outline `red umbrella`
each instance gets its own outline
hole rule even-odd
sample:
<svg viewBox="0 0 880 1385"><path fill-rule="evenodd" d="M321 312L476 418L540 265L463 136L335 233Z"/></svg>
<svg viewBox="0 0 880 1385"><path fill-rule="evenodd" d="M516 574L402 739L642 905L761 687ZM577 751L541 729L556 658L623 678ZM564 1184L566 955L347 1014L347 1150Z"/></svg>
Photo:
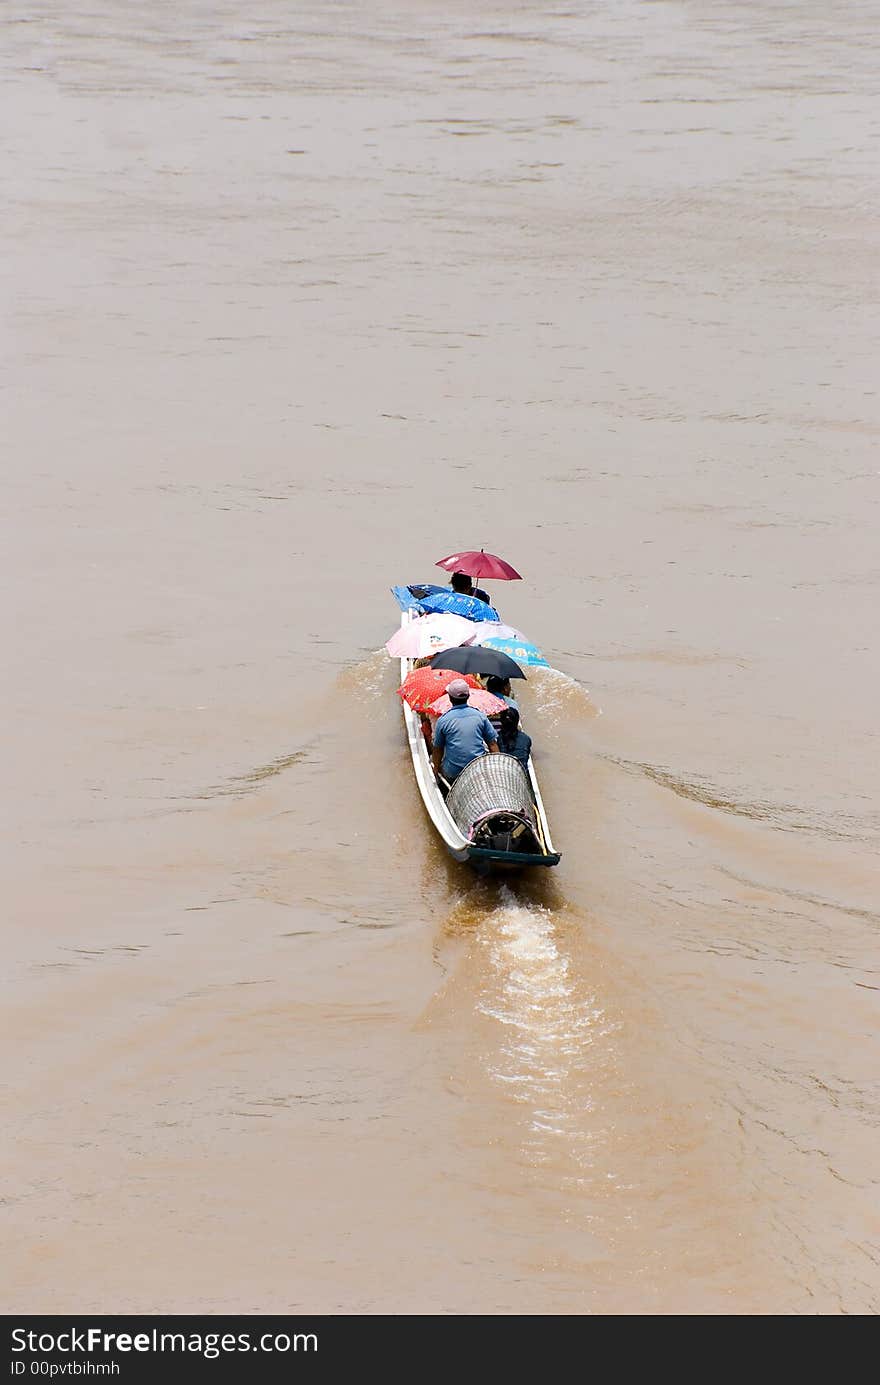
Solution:
<svg viewBox="0 0 880 1385"><path fill-rule="evenodd" d="M431 704L444 693L449 683L455 679L463 677L470 687L479 689L480 685L476 677L446 669L429 667L411 670L398 692L402 699L406 701L415 712L427 711Z"/></svg>
<svg viewBox="0 0 880 1385"><path fill-rule="evenodd" d="M455 553L439 561L435 565L451 572L457 571L476 578L502 580L522 580L520 574L509 564L498 556L480 550Z"/></svg>

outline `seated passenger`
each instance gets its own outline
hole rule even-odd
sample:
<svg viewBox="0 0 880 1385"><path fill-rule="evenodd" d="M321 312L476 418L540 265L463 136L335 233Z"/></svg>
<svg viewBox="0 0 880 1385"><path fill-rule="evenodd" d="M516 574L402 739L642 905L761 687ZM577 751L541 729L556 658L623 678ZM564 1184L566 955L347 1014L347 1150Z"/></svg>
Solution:
<svg viewBox="0 0 880 1385"><path fill-rule="evenodd" d="M532 742L530 737L519 728L519 711L513 707L507 707L499 716L500 727L498 741L500 751L514 756L527 771Z"/></svg>
<svg viewBox="0 0 880 1385"><path fill-rule="evenodd" d="M511 686L510 679L502 678L496 675L491 675L485 680L487 691L500 698L510 707L520 712L518 704L511 694Z"/></svg>
<svg viewBox="0 0 880 1385"><path fill-rule="evenodd" d="M451 583L453 591L460 594L472 596L488 605L491 604L489 595L483 590L473 586L472 578L466 574L458 572L452 574Z"/></svg>
<svg viewBox="0 0 880 1385"><path fill-rule="evenodd" d="M463 679L453 679L446 690L452 704L451 709L438 719L434 728L432 762L435 773L441 773L450 784L467 765L487 751L498 753L497 733L489 720L479 708L468 706L469 686Z"/></svg>

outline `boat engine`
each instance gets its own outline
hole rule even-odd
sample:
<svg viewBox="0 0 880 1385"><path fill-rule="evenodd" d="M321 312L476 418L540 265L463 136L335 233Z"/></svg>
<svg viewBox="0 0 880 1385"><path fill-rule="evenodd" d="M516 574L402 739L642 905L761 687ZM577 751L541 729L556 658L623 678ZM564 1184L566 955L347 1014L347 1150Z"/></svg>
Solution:
<svg viewBox="0 0 880 1385"><path fill-rule="evenodd" d="M537 816L529 777L516 757L503 753L484 755L474 760L463 769L454 782L447 797L446 806L461 831L476 847L495 851L540 854L542 849L538 834Z"/></svg>

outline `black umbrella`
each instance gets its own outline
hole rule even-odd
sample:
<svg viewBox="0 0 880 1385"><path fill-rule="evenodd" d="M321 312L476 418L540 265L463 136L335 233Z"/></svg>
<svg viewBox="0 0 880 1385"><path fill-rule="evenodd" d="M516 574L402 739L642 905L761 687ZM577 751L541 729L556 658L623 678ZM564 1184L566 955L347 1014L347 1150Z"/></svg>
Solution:
<svg viewBox="0 0 880 1385"><path fill-rule="evenodd" d="M485 676L497 676L503 679L526 678L519 665L504 652L485 646L460 646L455 648L441 651L432 657L431 662L432 667Z"/></svg>

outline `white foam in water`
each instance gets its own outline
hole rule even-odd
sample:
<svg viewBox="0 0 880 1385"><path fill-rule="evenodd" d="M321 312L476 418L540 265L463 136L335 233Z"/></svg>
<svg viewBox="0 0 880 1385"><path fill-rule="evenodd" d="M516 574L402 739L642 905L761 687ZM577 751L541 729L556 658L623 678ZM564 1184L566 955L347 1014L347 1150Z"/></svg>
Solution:
<svg viewBox="0 0 880 1385"><path fill-rule="evenodd" d="M581 713L591 718L601 715L601 709L592 700L588 689L571 676L555 668L530 670L529 680L533 701L538 711L554 725L563 719L571 720L572 716Z"/></svg>
<svg viewBox="0 0 880 1385"><path fill-rule="evenodd" d="M602 1029L603 1014L592 997L584 996L576 982L571 961L558 941L559 922L549 909L521 905L507 889L502 890L502 905L485 919L479 934L488 955L494 984L479 1004L482 1012L504 1026L505 1034L490 1063L490 1075L527 1108L529 1136L524 1149L536 1163L558 1155L560 1142L567 1143L578 1162L583 1162L593 1137L587 1120L594 1106L589 1084L590 1049ZM548 1136L554 1141L552 1150L545 1144Z"/></svg>
<svg viewBox="0 0 880 1385"><path fill-rule="evenodd" d="M356 687L358 691L368 697L372 694L377 696L388 689L392 682L394 687L398 686L399 661L390 659L385 648L375 651L365 658L344 668L338 676L338 683L344 688Z"/></svg>

